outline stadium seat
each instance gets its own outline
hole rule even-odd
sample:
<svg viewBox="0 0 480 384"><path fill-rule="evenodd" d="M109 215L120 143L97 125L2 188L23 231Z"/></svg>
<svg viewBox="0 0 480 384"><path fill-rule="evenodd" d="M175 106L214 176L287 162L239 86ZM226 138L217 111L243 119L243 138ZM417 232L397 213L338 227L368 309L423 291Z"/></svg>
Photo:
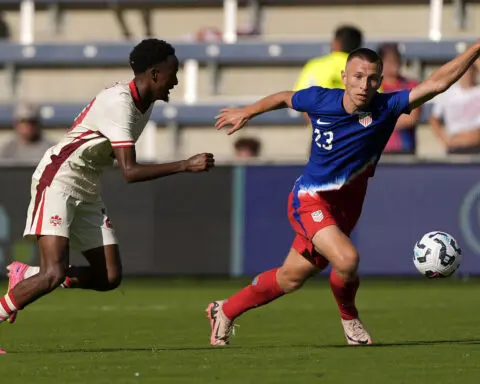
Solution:
<svg viewBox="0 0 480 384"><path fill-rule="evenodd" d="M214 117L220 109L227 107L244 105L235 103L228 104L222 103L215 103L188 105L175 103L167 104L159 103L155 107L150 118L160 126L176 125L180 127L186 126L191 127L199 127L212 126L214 122ZM42 104L41 109L42 119L45 127L66 127L71 125L76 115L84 108L85 104L60 104ZM294 126L302 125L304 120L301 114L288 110L279 110L257 117L251 123L262 126ZM12 118L13 104L0 104L0 127L11 127L13 123ZM422 111L421 123L426 123L431 109L431 105L427 104Z"/></svg>

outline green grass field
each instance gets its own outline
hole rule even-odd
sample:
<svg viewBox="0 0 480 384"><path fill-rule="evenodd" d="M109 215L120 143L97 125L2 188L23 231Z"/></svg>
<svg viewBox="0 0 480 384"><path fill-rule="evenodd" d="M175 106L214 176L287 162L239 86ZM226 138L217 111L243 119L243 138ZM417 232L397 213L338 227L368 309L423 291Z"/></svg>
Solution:
<svg viewBox="0 0 480 384"><path fill-rule="evenodd" d="M207 383L215 382L244 383L478 383L480 379L480 322L479 297L480 281L428 280L363 281L357 302L364 320L377 345L365 347L346 347L335 304L325 280L312 282L295 294L285 297L266 307L249 312L238 320L239 327L231 345L224 348L209 347L209 328L203 309L211 299L221 299L243 286L247 281L183 280L156 279L152 280L127 280L118 291L103 294L76 290L58 290L21 312L15 325L0 324L0 346L10 353L0 357L1 381L7 383Z"/></svg>

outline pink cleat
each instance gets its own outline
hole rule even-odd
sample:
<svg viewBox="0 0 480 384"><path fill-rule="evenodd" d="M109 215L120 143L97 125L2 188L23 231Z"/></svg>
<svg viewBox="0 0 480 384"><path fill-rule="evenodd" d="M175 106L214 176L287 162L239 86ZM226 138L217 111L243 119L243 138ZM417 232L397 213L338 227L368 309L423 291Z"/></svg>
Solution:
<svg viewBox="0 0 480 384"><path fill-rule="evenodd" d="M0 350L0 354L7 354L7 352L1 349Z"/></svg>
<svg viewBox="0 0 480 384"><path fill-rule="evenodd" d="M9 281L8 287L8 291L10 291L21 281L25 279L25 274L29 267L29 265L19 262L15 261L7 266ZM12 324L16 321L17 312L13 312L7 320L7 321Z"/></svg>

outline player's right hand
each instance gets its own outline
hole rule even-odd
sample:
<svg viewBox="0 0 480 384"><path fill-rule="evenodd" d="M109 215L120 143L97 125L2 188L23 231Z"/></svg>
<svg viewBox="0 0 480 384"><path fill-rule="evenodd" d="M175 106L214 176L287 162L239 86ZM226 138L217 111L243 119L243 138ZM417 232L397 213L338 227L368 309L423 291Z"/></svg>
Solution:
<svg viewBox="0 0 480 384"><path fill-rule="evenodd" d="M207 172L214 167L215 163L214 155L210 153L202 153L191 157L186 160L185 171L190 173Z"/></svg>
<svg viewBox="0 0 480 384"><path fill-rule="evenodd" d="M226 108L221 110L219 114L216 117L216 122L215 126L218 131L226 126L233 126L227 132L228 136L235 132L241 129L248 121L250 117L245 108Z"/></svg>

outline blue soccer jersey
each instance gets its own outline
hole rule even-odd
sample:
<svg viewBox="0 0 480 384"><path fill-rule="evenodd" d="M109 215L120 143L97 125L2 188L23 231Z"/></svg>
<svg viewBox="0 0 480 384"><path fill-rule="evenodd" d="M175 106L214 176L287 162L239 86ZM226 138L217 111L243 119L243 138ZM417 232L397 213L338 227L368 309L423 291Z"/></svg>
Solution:
<svg viewBox="0 0 480 384"><path fill-rule="evenodd" d="M292 98L292 105L295 110L307 113L312 124L313 132L310 157L303 174L297 182L297 187L304 191L312 193L322 191L337 190L358 176L371 172L366 176L372 176L375 167L400 115L404 113L409 113L409 90L385 94L377 93L370 104L364 111L353 114L346 113L342 102L345 91L340 89L330 89L314 86L295 93Z"/></svg>

